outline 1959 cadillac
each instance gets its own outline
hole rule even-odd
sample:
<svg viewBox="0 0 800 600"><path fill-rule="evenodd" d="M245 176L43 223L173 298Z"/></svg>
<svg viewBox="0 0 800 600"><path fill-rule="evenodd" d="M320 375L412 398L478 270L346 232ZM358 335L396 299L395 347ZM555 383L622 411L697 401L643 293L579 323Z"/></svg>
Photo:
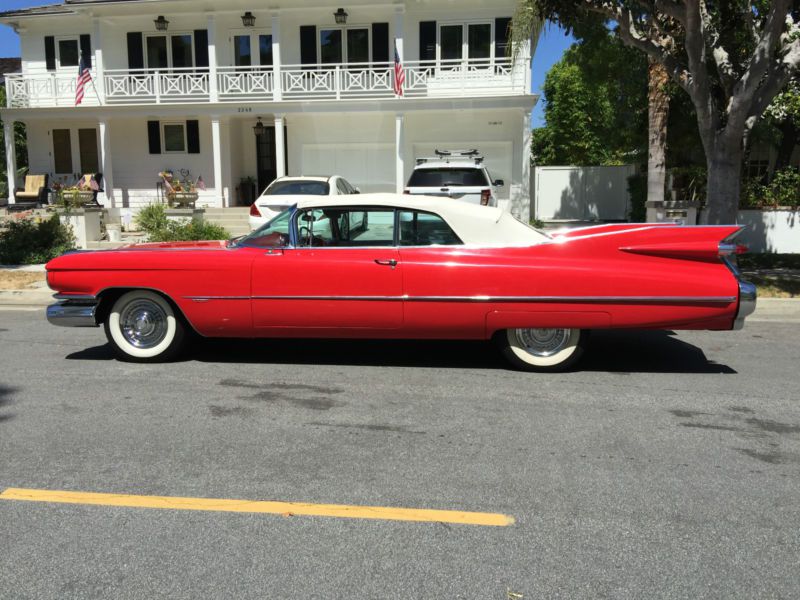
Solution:
<svg viewBox="0 0 800 600"><path fill-rule="evenodd" d="M163 361L176 356L188 334L215 337L277 338L281 337L495 339L510 362L519 369L543 371L568 368L582 355L588 329L618 328L738 330L756 305L755 286L741 279L732 259L743 248L733 243L739 226L678 226L667 224L619 224L577 229L549 235L528 227L500 209L429 197L386 194L364 195L301 201L253 233L232 241L181 243L144 243L109 251L71 252L47 264L47 279L59 302L47 308L47 320L58 326L104 326L107 338L121 359L136 361Z"/></svg>

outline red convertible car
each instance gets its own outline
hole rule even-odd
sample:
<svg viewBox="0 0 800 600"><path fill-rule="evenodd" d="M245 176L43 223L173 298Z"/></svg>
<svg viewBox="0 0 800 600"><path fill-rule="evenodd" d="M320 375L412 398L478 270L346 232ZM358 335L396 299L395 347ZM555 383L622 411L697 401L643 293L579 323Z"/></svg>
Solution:
<svg viewBox="0 0 800 600"><path fill-rule="evenodd" d="M588 329L619 328L732 330L740 328L756 304L755 286L742 280L734 264L738 226L679 226L668 224L617 224L569 230L551 236L529 227L502 210L438 198L389 194L361 195L321 201L302 200L251 234L231 241L180 243L143 243L114 250L68 253L47 263L47 278L58 302L47 309L47 319L56 326L104 326L109 342L122 360L159 362L176 356L187 336L263 338L300 337L334 338L495 339L514 367L529 370L558 370L572 365L582 354Z"/></svg>

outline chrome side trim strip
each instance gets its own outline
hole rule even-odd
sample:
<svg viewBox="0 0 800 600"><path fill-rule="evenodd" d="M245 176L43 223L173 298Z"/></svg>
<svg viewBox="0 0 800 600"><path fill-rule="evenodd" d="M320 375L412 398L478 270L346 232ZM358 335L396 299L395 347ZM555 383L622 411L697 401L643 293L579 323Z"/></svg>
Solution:
<svg viewBox="0 0 800 600"><path fill-rule="evenodd" d="M206 302L212 300L249 300L252 298L249 296L184 296L184 299L191 300L195 302Z"/></svg>
<svg viewBox="0 0 800 600"><path fill-rule="evenodd" d="M483 303L489 302L508 303L551 303L555 302L572 303L619 303L642 304L675 303L692 303L703 304L707 303L728 304L735 302L737 298L733 296L601 296L485 296L478 295L474 296L304 296L284 295L282 296L253 296L252 300L308 300L331 301L394 301L417 302L460 302ZM228 299L223 297L208 297L208 299Z"/></svg>
<svg viewBox="0 0 800 600"><path fill-rule="evenodd" d="M98 302L97 297L93 295L73 295L57 293L53 295L54 299L61 301L67 301L72 303L93 304Z"/></svg>

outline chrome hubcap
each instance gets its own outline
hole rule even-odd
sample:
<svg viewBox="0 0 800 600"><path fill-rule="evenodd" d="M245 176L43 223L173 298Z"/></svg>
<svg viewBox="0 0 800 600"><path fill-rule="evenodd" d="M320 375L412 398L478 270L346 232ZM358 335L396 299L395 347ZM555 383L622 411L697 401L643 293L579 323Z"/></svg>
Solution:
<svg viewBox="0 0 800 600"><path fill-rule="evenodd" d="M566 345L570 337L570 329L552 329L536 328L534 329L516 329L515 332L518 340L525 351L532 355L540 357L548 357L562 350Z"/></svg>
<svg viewBox="0 0 800 600"><path fill-rule="evenodd" d="M123 336L128 343L137 348L144 349L151 348L159 344L166 337L168 326L167 313L155 302L145 299L138 299L126 305L120 315L120 329Z"/></svg>

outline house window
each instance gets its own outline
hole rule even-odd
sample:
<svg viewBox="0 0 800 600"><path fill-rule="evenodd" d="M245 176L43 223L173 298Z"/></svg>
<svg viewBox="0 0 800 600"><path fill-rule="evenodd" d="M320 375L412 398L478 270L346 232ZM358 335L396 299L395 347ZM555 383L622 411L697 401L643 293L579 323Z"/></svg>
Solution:
<svg viewBox="0 0 800 600"><path fill-rule="evenodd" d="M186 129L184 123L173 122L175 123L162 123L162 135L164 152L169 153L185 153L187 148L186 139Z"/></svg>
<svg viewBox="0 0 800 600"><path fill-rule="evenodd" d="M249 34L244 34L234 35L232 39L233 43L233 57L235 66L270 66L273 64L272 51L272 36L267 34Z"/></svg>
<svg viewBox="0 0 800 600"><path fill-rule="evenodd" d="M459 61L465 59L490 62L494 55L494 22L489 22L462 23L454 24L443 23L439 25L438 60L443 61Z"/></svg>
<svg viewBox="0 0 800 600"><path fill-rule="evenodd" d="M54 171L58 174L73 174L71 139L70 129L52 129Z"/></svg>
<svg viewBox="0 0 800 600"><path fill-rule="evenodd" d="M77 67L79 64L79 41L77 37L73 38L59 39L57 44L59 65L61 67Z"/></svg>
<svg viewBox="0 0 800 600"><path fill-rule="evenodd" d="M188 33L183 34L157 35L146 35L145 49L146 67L152 69L190 68L194 66L193 34Z"/></svg>
<svg viewBox="0 0 800 600"><path fill-rule="evenodd" d="M319 54L321 64L350 63L368 63L370 59L370 29L363 27L354 27L350 28L339 28L319 29Z"/></svg>

